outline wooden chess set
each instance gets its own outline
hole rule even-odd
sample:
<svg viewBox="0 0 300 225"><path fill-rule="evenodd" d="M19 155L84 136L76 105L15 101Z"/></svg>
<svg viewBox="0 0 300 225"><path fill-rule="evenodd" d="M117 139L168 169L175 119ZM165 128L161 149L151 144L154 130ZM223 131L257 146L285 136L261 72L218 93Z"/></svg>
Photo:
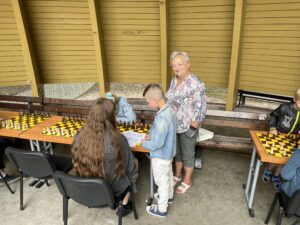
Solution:
<svg viewBox="0 0 300 225"><path fill-rule="evenodd" d="M10 119L3 120L1 123L1 128L13 130L18 130L25 131L46 120L50 117L50 116L49 112L47 115L45 112L37 112L33 113L27 112L19 112L19 114L14 117Z"/></svg>
<svg viewBox="0 0 300 225"><path fill-rule="evenodd" d="M131 122L132 123L126 122L119 122L121 123L117 123L117 127L118 131L122 133L122 132L127 131L131 131L139 133L147 134L148 133L150 129L150 125L148 124L141 123L137 123Z"/></svg>
<svg viewBox="0 0 300 225"><path fill-rule="evenodd" d="M256 135L263 148L267 154L267 155L272 156L281 157L285 157L289 158L293 153L295 148L300 148L300 135L292 134L281 134L275 135L268 133L255 132Z"/></svg>
<svg viewBox="0 0 300 225"><path fill-rule="evenodd" d="M82 117L76 116L70 116L66 117L63 117L61 121L57 122L57 123L50 127L43 128L42 133L42 134L47 135L54 136L73 137L75 136L80 129L85 123L85 121Z"/></svg>
<svg viewBox="0 0 300 225"><path fill-rule="evenodd" d="M67 117L63 117L61 121L58 122L52 126L44 128L43 127L42 134L52 136L70 137L74 137L80 129L84 126L85 122L85 121L82 117L76 116L69 116ZM149 132L150 126L149 124L137 123L131 122L133 123L122 123L122 122L117 124L117 129L119 132L130 131L147 134Z"/></svg>

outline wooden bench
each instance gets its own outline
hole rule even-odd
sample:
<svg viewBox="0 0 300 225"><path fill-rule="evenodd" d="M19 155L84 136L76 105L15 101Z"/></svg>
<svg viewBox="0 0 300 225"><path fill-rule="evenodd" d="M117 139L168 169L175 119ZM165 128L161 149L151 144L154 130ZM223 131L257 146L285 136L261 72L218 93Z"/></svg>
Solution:
<svg viewBox="0 0 300 225"><path fill-rule="evenodd" d="M63 99L43 98L12 96L0 96L0 108L5 108L11 110L17 110L43 111L58 115L69 114L78 114L84 117L86 116L95 100L69 100ZM242 129L265 130L268 128L268 117L266 113L233 112L224 111L224 104L208 104L207 116L202 125L204 128L215 127L222 128L226 127L230 129ZM210 148L221 148L225 150L250 153L252 146L250 136L246 138L240 137L234 137L226 135L215 134L214 138L199 143L200 146ZM133 107L136 113L138 121L152 123L157 110L150 109L144 99L140 98L129 98L128 101Z"/></svg>
<svg viewBox="0 0 300 225"><path fill-rule="evenodd" d="M259 99L272 101L284 103L293 102L293 97L287 96L283 96L270 94L257 92L248 91L242 90L238 90L239 99L238 106L238 108L241 104L245 104L245 99L246 97Z"/></svg>

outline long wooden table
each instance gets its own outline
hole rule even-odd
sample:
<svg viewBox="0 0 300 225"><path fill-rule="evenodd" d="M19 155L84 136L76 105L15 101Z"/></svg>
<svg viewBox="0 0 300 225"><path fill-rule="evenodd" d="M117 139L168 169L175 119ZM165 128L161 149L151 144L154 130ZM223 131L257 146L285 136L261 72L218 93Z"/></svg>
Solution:
<svg viewBox="0 0 300 225"><path fill-rule="evenodd" d="M66 144L70 145L73 143L74 139L73 137L55 136L42 134L43 129L49 127L50 127L61 121L62 121L63 117L61 116L53 116L48 119L39 124L38 124L34 127L26 131L22 132L19 136L22 140L23 139L48 142L53 143ZM131 150L137 152L149 153L149 151L139 146L135 146L137 147L131 147Z"/></svg>
<svg viewBox="0 0 300 225"><path fill-rule="evenodd" d="M256 133L267 133L265 130L265 132L254 130L250 130L250 135L254 145L253 148L252 154L248 176L246 186L244 183L243 187L245 192L247 204L250 216L253 217L255 216L253 207L253 203L257 182L260 168L263 163L283 164L287 164L285 163L290 159L287 157L278 157L270 155L268 155L266 151L264 149L257 136Z"/></svg>

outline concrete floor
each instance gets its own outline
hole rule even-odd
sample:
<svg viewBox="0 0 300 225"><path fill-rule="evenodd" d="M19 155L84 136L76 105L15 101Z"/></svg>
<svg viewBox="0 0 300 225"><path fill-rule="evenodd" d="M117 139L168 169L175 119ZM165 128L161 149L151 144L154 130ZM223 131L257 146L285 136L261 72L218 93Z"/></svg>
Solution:
<svg viewBox="0 0 300 225"><path fill-rule="evenodd" d="M139 190L136 196L136 202L138 211L139 219L135 221L132 214L124 218L123 225L166 225L164 224L177 225L255 225L264 224L264 220L273 198L275 192L271 184L267 185L259 181L254 202L255 218L249 217L242 185L245 181L247 176L250 160L250 155L211 150L204 150L203 155L203 168L200 170L195 170L193 186L185 195L175 195L175 201L169 208L169 213L167 218L163 219L154 217L146 213L145 209L149 188L149 161L145 158L142 160L139 178L137 184ZM28 186L31 179L25 181L24 195L25 211L19 211L19 182L15 183L11 185L16 192L13 196L10 194L4 185L0 185L0 225L62 225L62 199L53 180L50 187L43 186L39 189L33 188ZM90 209L80 205L71 200L69 206L69 225L112 225L117 224L117 218L114 211L107 209ZM293 223L292 219L283 218L283 225ZM277 208L272 218L269 224L275 224L277 212ZM67 151L69 146L57 146Z"/></svg>

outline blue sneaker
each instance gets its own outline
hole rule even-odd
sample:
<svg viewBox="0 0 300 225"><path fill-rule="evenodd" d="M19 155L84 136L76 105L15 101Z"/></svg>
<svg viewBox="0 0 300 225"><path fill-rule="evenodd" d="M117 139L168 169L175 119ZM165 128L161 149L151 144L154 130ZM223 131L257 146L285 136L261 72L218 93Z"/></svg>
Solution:
<svg viewBox="0 0 300 225"><path fill-rule="evenodd" d="M262 178L262 181L266 183L270 183L272 174L271 171L270 171L266 168L264 171Z"/></svg>
<svg viewBox="0 0 300 225"><path fill-rule="evenodd" d="M278 176L272 176L272 180L274 188L278 191L279 191L281 186L280 177Z"/></svg>
<svg viewBox="0 0 300 225"><path fill-rule="evenodd" d="M157 217L164 218L167 216L167 212L168 211L164 212L159 211L158 206L159 205L150 205L152 206L148 206L147 205L146 210L149 214Z"/></svg>
<svg viewBox="0 0 300 225"><path fill-rule="evenodd" d="M157 200L159 200L160 197L158 193L154 193L154 198ZM168 204L172 204L173 202L173 198L169 198L168 200Z"/></svg>

